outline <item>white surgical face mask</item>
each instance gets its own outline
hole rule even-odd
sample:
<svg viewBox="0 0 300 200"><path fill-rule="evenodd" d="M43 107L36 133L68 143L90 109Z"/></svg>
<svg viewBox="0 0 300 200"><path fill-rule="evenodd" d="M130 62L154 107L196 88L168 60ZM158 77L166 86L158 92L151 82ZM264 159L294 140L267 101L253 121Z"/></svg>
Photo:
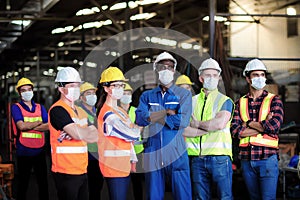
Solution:
<svg viewBox="0 0 300 200"><path fill-rule="evenodd" d="M174 76L174 72L167 69L163 70L158 72L159 76L159 78L160 82L164 85L167 85L173 81Z"/></svg>
<svg viewBox="0 0 300 200"><path fill-rule="evenodd" d="M33 97L34 96L33 91L25 91L27 92L22 92L21 94L22 100L27 101L31 101L31 100Z"/></svg>
<svg viewBox="0 0 300 200"><path fill-rule="evenodd" d="M255 77L251 79L252 82L251 86L257 90L260 90L266 86L266 78L264 77Z"/></svg>
<svg viewBox="0 0 300 200"><path fill-rule="evenodd" d="M97 100L97 96L94 94L90 95L87 95L86 98L86 103L90 106L94 106L95 105Z"/></svg>
<svg viewBox="0 0 300 200"><path fill-rule="evenodd" d="M120 98L121 103L126 104L130 104L132 101L132 95L126 95L128 94L124 95L123 95L121 99Z"/></svg>
<svg viewBox="0 0 300 200"><path fill-rule="evenodd" d="M219 80L220 79L211 77L209 78L204 78L204 80L203 87L208 90L211 91L216 89L218 85Z"/></svg>
<svg viewBox="0 0 300 200"><path fill-rule="evenodd" d="M112 98L115 99L121 99L121 97L122 97L124 92L124 88L120 87L121 88L113 88L112 91Z"/></svg>
<svg viewBox="0 0 300 200"><path fill-rule="evenodd" d="M67 88L68 90L68 95L67 93L66 97L69 101L73 102L79 99L80 95L80 88L78 87L70 87L72 88Z"/></svg>

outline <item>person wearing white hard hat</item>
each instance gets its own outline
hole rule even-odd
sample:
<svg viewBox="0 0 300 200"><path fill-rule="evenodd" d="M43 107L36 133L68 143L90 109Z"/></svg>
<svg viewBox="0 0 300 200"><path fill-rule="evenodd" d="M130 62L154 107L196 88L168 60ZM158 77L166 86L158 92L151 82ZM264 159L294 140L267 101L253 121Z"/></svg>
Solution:
<svg viewBox="0 0 300 200"><path fill-rule="evenodd" d="M18 173L17 190L17 199L26 199L26 194L28 189L30 177L33 169L37 180L38 190L38 196L40 200L49 199L48 189L47 174L48 174L47 170L45 146L45 136L44 131L48 131L48 117L47 112L44 106L38 103L34 102L33 97L34 96L33 89L33 83L27 78L22 77L17 83L16 89L21 99L20 102L13 104L11 108L13 130L16 138L16 147L17 169Z"/></svg>
<svg viewBox="0 0 300 200"><path fill-rule="evenodd" d="M77 70L71 67L66 67L58 71L55 81L57 83L60 94L59 100L52 105L48 113L49 117L50 142L51 146L52 165L51 169L56 187L58 198L60 200L84 200L89 199L87 170L88 160L88 152L87 143L93 143L98 141L98 131L94 125L88 125L88 115L74 103L80 96L80 89L81 79Z"/></svg>
<svg viewBox="0 0 300 200"><path fill-rule="evenodd" d="M203 85L203 87L198 95L194 95L192 102L193 111L191 123L189 127L185 129L184 136L186 136L186 142L189 155L191 159L191 167L193 191L193 195L195 199L211 199L212 183L216 185L218 199L233 199L232 192L232 146L232 142L230 130L230 125L234 104L230 98L218 91L218 83L220 79L221 69L218 63L214 59L210 58L203 61L198 71L199 75L199 80Z"/></svg>
<svg viewBox="0 0 300 200"><path fill-rule="evenodd" d="M263 89L266 84L266 73L267 69L263 62L257 59L253 59L248 62L243 72L244 75L249 86L249 93L237 100L231 127L232 137L240 139L239 146L240 151L239 156L241 163L243 177L251 199L253 200L260 199L276 199L276 191L279 172L278 167L278 155L279 151L278 144L279 139L278 134L283 121L283 106L282 102L278 96L270 93Z"/></svg>
<svg viewBox="0 0 300 200"><path fill-rule="evenodd" d="M88 148L88 162L87 173L88 177L89 195L89 200L100 200L101 198L101 191L103 186L103 182L104 180L100 170L99 164L98 147L97 142L93 143L89 143L87 144ZM88 82L84 82L84 83L80 85L80 96L78 104L79 109L80 108L87 114L88 118L88 125L94 125L95 123L96 111L95 105L97 101L96 91L97 89L95 86Z"/></svg>
<svg viewBox="0 0 300 200"><path fill-rule="evenodd" d="M151 90L146 91L141 95L138 107L136 111L136 123L140 126L149 126L149 136L145 145L144 152L144 168L146 171L145 177L146 191L146 199L154 200L159 199L164 199L165 187L165 180L171 180L173 199L192 199L191 190L189 163L184 140L182 136L183 130L188 126L192 110L191 105L191 92L175 85L173 81L177 62L175 58L170 53L164 52L158 55L152 67L158 75L159 82L159 86Z"/></svg>

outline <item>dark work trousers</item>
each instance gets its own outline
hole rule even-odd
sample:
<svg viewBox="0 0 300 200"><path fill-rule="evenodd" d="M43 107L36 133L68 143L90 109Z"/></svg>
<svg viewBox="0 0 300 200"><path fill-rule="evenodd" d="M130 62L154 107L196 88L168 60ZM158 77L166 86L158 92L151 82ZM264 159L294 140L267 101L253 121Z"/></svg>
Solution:
<svg viewBox="0 0 300 200"><path fill-rule="evenodd" d="M100 200L101 198L101 192L103 185L104 178L100 170L99 163L99 161L95 159L96 160L89 160L88 163L87 173L88 177L89 196L89 200Z"/></svg>
<svg viewBox="0 0 300 200"><path fill-rule="evenodd" d="M140 200L144 199L143 196L143 191L144 173L131 173L130 176L131 178L133 191L134 197L135 200Z"/></svg>
<svg viewBox="0 0 300 200"><path fill-rule="evenodd" d="M53 171L54 182L55 182L58 198L60 200L85 200L89 199L88 182L87 174L75 175L66 174L60 173L54 173Z"/></svg>
<svg viewBox="0 0 300 200"><path fill-rule="evenodd" d="M130 176L126 176L128 177L115 177L117 178L111 177L105 177L106 182L108 187L109 197L110 200L127 200L128 191L129 187L130 180Z"/></svg>
<svg viewBox="0 0 300 200"><path fill-rule="evenodd" d="M38 187L38 192L39 200L47 200L49 199L48 188L47 167L45 153L46 152L42 151L43 152L36 156L17 156L17 167L18 173L17 200L21 200L26 199L26 195L29 183L31 173L33 167L36 178Z"/></svg>
<svg viewBox="0 0 300 200"><path fill-rule="evenodd" d="M131 173L130 175L132 184L134 199L136 200L140 200L144 199L143 194L143 189L144 185L145 177L143 166L143 155L144 154L140 153L138 154L137 155L138 161L136 165L136 173Z"/></svg>

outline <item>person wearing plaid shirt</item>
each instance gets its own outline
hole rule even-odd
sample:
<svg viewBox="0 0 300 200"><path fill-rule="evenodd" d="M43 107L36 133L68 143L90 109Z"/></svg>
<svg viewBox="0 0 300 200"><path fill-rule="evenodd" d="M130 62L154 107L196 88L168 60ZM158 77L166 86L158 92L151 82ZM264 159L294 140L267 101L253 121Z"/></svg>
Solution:
<svg viewBox="0 0 300 200"><path fill-rule="evenodd" d="M278 167L278 135L283 119L283 105L279 97L264 90L263 90L266 80L266 67L259 59L253 59L247 63L246 67L243 73L249 86L249 93L242 97L237 101L231 125L232 138L240 138L239 149L240 149L239 156L241 160L241 165L243 177L250 196L250 200L263 199L276 199L276 191L279 172Z"/></svg>

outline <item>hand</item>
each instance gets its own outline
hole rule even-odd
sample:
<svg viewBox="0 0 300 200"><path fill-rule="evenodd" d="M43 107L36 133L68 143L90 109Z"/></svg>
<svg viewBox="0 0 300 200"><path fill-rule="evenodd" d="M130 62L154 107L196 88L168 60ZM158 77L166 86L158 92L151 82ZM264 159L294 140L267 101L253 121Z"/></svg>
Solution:
<svg viewBox="0 0 300 200"><path fill-rule="evenodd" d="M271 112L267 115L266 120L270 120L273 116L275 114L272 112Z"/></svg>
<svg viewBox="0 0 300 200"><path fill-rule="evenodd" d="M150 122L159 122L157 121L161 122L161 120L165 117L167 113L166 110L160 110L162 111L152 112L151 111L150 118Z"/></svg>
<svg viewBox="0 0 300 200"><path fill-rule="evenodd" d="M176 110L168 109L167 108L166 113L169 115L174 115L178 112Z"/></svg>
<svg viewBox="0 0 300 200"><path fill-rule="evenodd" d="M194 128L199 128L199 122L194 115L193 113L192 116L191 114L192 119L190 123L190 126Z"/></svg>
<svg viewBox="0 0 300 200"><path fill-rule="evenodd" d="M132 162L131 165L131 172L136 172L136 162Z"/></svg>

